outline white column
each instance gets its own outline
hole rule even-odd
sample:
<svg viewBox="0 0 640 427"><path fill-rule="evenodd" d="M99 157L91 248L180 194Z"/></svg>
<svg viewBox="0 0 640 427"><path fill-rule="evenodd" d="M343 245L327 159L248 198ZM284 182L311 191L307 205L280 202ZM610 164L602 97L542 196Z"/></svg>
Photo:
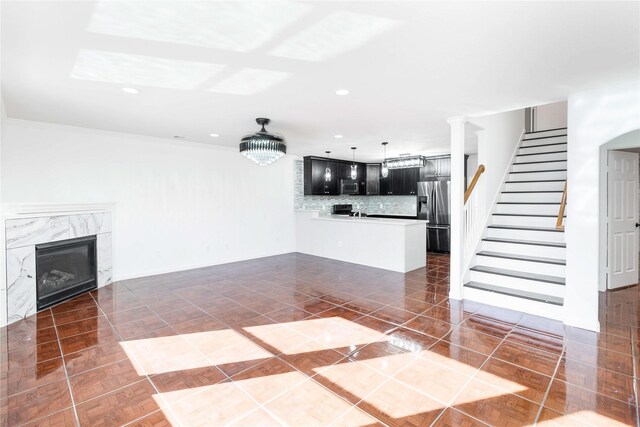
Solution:
<svg viewBox="0 0 640 427"><path fill-rule="evenodd" d="M462 299L463 271L464 244L462 231L464 200L464 156L465 134L465 125L468 120L464 117L455 117L447 120L451 127L451 182L450 186L451 198L451 218L450 222L451 226L451 233L450 276L450 292L449 297L453 299Z"/></svg>

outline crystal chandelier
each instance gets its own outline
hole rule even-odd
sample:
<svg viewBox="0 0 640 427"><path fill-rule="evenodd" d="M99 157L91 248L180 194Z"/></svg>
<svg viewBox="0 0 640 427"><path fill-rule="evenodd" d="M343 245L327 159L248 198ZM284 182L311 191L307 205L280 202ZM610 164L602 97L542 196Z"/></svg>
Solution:
<svg viewBox="0 0 640 427"><path fill-rule="evenodd" d="M270 119L266 118L256 118L257 123L263 127L260 131L244 136L241 140L239 148L241 154L245 156L261 166L270 164L282 157L286 152L286 145L284 137L276 133L271 133L265 130L265 125L270 124Z"/></svg>
<svg viewBox="0 0 640 427"><path fill-rule="evenodd" d="M422 167L426 165L426 157L418 155L410 156L389 159L386 161L388 169L400 169L407 168Z"/></svg>
<svg viewBox="0 0 640 427"><path fill-rule="evenodd" d="M388 145L388 142L383 142L382 145L383 145L384 153L384 160L381 166L381 175L383 178L387 178L389 173L389 169L387 164L386 151L386 145Z"/></svg>
<svg viewBox="0 0 640 427"><path fill-rule="evenodd" d="M351 147L353 155L352 163L351 168L350 176L352 180L358 179L357 178L357 166L355 163L355 153L356 147Z"/></svg>

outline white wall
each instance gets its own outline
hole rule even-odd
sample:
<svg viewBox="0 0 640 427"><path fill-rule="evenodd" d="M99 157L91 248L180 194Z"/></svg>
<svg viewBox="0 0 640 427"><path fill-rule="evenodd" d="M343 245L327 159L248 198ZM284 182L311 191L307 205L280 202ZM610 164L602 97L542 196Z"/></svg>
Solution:
<svg viewBox="0 0 640 427"><path fill-rule="evenodd" d="M467 160L467 180L466 184L468 188L468 186L472 180L479 164L478 161L478 154L469 154Z"/></svg>
<svg viewBox="0 0 640 427"><path fill-rule="evenodd" d="M567 219L565 229L565 237L567 245L566 294L565 301L565 323L571 325L594 330L598 330L598 293L599 269L604 267L599 259L599 244L607 244L599 241L600 161L600 146L618 136L640 128L640 81L596 91L576 93L568 97L568 186Z"/></svg>
<svg viewBox="0 0 640 427"><path fill-rule="evenodd" d="M483 129L478 134L478 164L485 164L485 171L480 180L477 188L481 197L479 205L481 217L487 219L494 202L501 191L506 172L510 166L512 159L523 132L525 124L524 110L521 109L487 116L470 118L471 122ZM472 175L476 170L468 172Z"/></svg>
<svg viewBox="0 0 640 427"><path fill-rule="evenodd" d="M567 100L559 102L536 106L535 108L534 129L536 131L561 128L567 127Z"/></svg>
<svg viewBox="0 0 640 427"><path fill-rule="evenodd" d="M115 203L114 234L114 267L116 280L295 251L293 203L293 157L286 156L270 166L260 167L242 156L234 149L202 144L11 119L4 122L1 158L2 203Z"/></svg>

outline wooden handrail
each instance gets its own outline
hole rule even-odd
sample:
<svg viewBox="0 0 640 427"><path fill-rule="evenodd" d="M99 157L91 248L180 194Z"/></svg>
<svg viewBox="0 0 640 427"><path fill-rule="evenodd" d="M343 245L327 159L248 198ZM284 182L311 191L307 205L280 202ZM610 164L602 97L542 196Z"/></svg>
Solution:
<svg viewBox="0 0 640 427"><path fill-rule="evenodd" d="M558 215L556 224L556 228L559 229L563 230L564 228L563 222L564 218L564 214L567 196L567 183L565 180L565 184L563 193L561 201Z"/></svg>
<svg viewBox="0 0 640 427"><path fill-rule="evenodd" d="M465 204L472 193L479 179L481 174L485 172L485 167L482 163L478 167L476 172L470 184L465 192L464 197L464 202Z"/></svg>

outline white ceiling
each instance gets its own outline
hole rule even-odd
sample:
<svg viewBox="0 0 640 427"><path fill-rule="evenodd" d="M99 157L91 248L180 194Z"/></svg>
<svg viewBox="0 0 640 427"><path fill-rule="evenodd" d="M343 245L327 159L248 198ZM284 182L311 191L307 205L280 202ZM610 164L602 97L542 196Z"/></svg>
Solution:
<svg viewBox="0 0 640 427"><path fill-rule="evenodd" d="M333 156L350 158L350 146L358 146L357 159L378 160L382 153L380 141L390 141L388 154L448 152L448 117L463 114L474 115L507 110L565 99L569 93L638 78L640 74L640 3L636 2L305 2L66 2L2 1L2 88L7 114L11 117L163 137L181 135L192 141L235 146L243 134L257 129L254 117L271 117L270 129L286 136L290 153L304 155L333 150ZM135 87L141 92L136 95L122 93L121 87ZM344 87L352 93L339 97L334 92Z"/></svg>

